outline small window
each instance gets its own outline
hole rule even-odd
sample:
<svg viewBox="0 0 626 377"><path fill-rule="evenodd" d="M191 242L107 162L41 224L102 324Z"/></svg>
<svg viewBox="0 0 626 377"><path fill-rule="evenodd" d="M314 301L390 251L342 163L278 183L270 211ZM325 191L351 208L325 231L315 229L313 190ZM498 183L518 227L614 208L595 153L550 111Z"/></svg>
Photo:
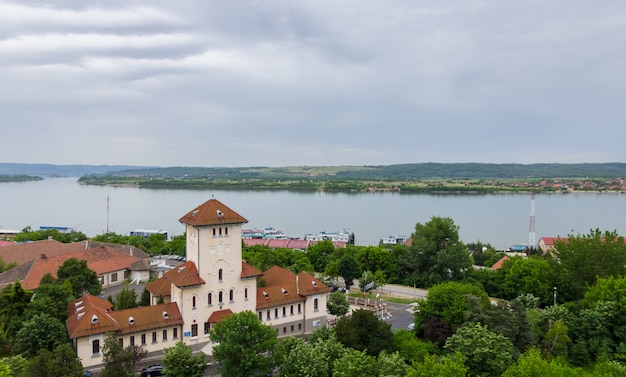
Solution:
<svg viewBox="0 0 626 377"><path fill-rule="evenodd" d="M130 336L129 341L130 339L130 346L134 346L135 344L135 338L134 336Z"/></svg>
<svg viewBox="0 0 626 377"><path fill-rule="evenodd" d="M226 236L228 236L228 227L225 227L224 230Z"/></svg>
<svg viewBox="0 0 626 377"><path fill-rule="evenodd" d="M220 226L219 231L219 235L221 238L222 234L222 229Z"/></svg>
<svg viewBox="0 0 626 377"><path fill-rule="evenodd" d="M231 304L234 300L234 290L231 289L229 292L229 301Z"/></svg>
<svg viewBox="0 0 626 377"><path fill-rule="evenodd" d="M99 354L100 352L100 341L96 339L97 340L93 340L92 345L92 353L95 354Z"/></svg>
<svg viewBox="0 0 626 377"><path fill-rule="evenodd" d="M221 290L218 295L218 300L220 305L224 304L223 303L223 293Z"/></svg>
<svg viewBox="0 0 626 377"><path fill-rule="evenodd" d="M301 304L298 304L298 314L301 314Z"/></svg>
<svg viewBox="0 0 626 377"><path fill-rule="evenodd" d="M141 335L141 343L142 345L146 345L146 335L145 333Z"/></svg>
<svg viewBox="0 0 626 377"><path fill-rule="evenodd" d="M221 283L223 279L223 270L221 269L219 269L218 274L218 279Z"/></svg>
<svg viewBox="0 0 626 377"><path fill-rule="evenodd" d="M283 307L282 309L282 313L283 317L286 317L286 307Z"/></svg>
<svg viewBox="0 0 626 377"><path fill-rule="evenodd" d="M152 333L152 343L156 343L157 341L157 332L155 331L153 332Z"/></svg>
<svg viewBox="0 0 626 377"><path fill-rule="evenodd" d="M261 320L262 322L263 318L262 312L258 312L260 322Z"/></svg>
<svg viewBox="0 0 626 377"><path fill-rule="evenodd" d="M198 325L196 324L192 324L191 327L191 336L193 337L197 337L198 335Z"/></svg>
<svg viewBox="0 0 626 377"><path fill-rule="evenodd" d="M245 288L244 291L244 299L247 300L248 298L248 288Z"/></svg>
<svg viewBox="0 0 626 377"><path fill-rule="evenodd" d="M207 296L208 305L212 305L212 294L210 291Z"/></svg>
<svg viewBox="0 0 626 377"><path fill-rule="evenodd" d="M212 232L213 237L217 236L216 235L216 229L214 228L213 227Z"/></svg>
<svg viewBox="0 0 626 377"><path fill-rule="evenodd" d="M176 327L172 329L173 337L173 339L177 339L178 337L178 327L177 329Z"/></svg>
<svg viewBox="0 0 626 377"><path fill-rule="evenodd" d="M205 322L204 325L204 335L208 335L209 333L210 328L210 324L209 322Z"/></svg>
<svg viewBox="0 0 626 377"><path fill-rule="evenodd" d="M274 314L275 318L278 318L278 308L275 308L274 310Z"/></svg>
<svg viewBox="0 0 626 377"><path fill-rule="evenodd" d="M129 270L125 270L124 273L124 279L128 279L130 276L130 272Z"/></svg>
<svg viewBox="0 0 626 377"><path fill-rule="evenodd" d="M283 327L283 334L286 334L287 330L287 327Z"/></svg>
<svg viewBox="0 0 626 377"><path fill-rule="evenodd" d="M294 307L292 304L290 307L290 315L294 315Z"/></svg>
<svg viewBox="0 0 626 377"><path fill-rule="evenodd" d="M196 296L192 296L192 308L195 309L196 309Z"/></svg>
<svg viewBox="0 0 626 377"><path fill-rule="evenodd" d="M319 310L318 306L318 302L319 303L317 298L315 299L314 300L314 311L318 312L317 311Z"/></svg>
<svg viewBox="0 0 626 377"><path fill-rule="evenodd" d="M290 327L290 331L293 332L294 330L294 325L291 325Z"/></svg>
<svg viewBox="0 0 626 377"><path fill-rule="evenodd" d="M163 341L167 341L168 337L167 329L164 329L162 332L162 339Z"/></svg>
<svg viewBox="0 0 626 377"><path fill-rule="evenodd" d="M266 316L266 320L267 320L269 321L271 317L270 312L270 310L267 310Z"/></svg>
<svg viewBox="0 0 626 377"><path fill-rule="evenodd" d="M124 347L124 342L123 338L119 338L120 347L123 349Z"/></svg>
<svg viewBox="0 0 626 377"><path fill-rule="evenodd" d="M111 276L111 280L112 282L116 282L118 279L118 274L116 273L112 273Z"/></svg>
<svg viewBox="0 0 626 377"><path fill-rule="evenodd" d="M298 330L302 330L302 325L300 322L298 325Z"/></svg>

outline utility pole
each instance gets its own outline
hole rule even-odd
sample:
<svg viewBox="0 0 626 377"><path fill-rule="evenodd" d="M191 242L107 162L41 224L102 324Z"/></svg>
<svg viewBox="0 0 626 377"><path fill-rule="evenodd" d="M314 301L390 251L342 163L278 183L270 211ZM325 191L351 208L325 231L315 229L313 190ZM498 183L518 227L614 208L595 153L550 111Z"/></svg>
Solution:
<svg viewBox="0 0 626 377"><path fill-rule="evenodd" d="M535 188L534 184L532 188L531 199L530 217L529 236L529 248L535 248L536 246L535 220Z"/></svg>

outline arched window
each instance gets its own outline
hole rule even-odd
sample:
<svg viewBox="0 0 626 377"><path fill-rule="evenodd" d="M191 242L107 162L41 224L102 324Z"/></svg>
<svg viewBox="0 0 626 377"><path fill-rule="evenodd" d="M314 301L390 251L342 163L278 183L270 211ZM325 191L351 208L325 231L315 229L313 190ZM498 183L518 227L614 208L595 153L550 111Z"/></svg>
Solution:
<svg viewBox="0 0 626 377"><path fill-rule="evenodd" d="M244 291L244 299L247 300L248 298L248 288L245 288Z"/></svg>
<svg viewBox="0 0 626 377"><path fill-rule="evenodd" d="M195 310L196 306L196 296L194 296L196 295L192 296L192 306Z"/></svg>
<svg viewBox="0 0 626 377"><path fill-rule="evenodd" d="M209 292L207 297L208 305L212 305L212 294L213 293Z"/></svg>
<svg viewBox="0 0 626 377"><path fill-rule="evenodd" d="M220 305L221 304L223 303L223 293L221 290L218 295L218 299Z"/></svg>
<svg viewBox="0 0 626 377"><path fill-rule="evenodd" d="M233 302L234 300L234 290L231 289L229 292L229 302Z"/></svg>
<svg viewBox="0 0 626 377"><path fill-rule="evenodd" d="M318 311L319 310L318 305L318 299L316 299L318 298L314 299L314 311Z"/></svg>
<svg viewBox="0 0 626 377"><path fill-rule="evenodd" d="M223 270L221 269L219 269L218 274L218 280L221 282L223 279Z"/></svg>

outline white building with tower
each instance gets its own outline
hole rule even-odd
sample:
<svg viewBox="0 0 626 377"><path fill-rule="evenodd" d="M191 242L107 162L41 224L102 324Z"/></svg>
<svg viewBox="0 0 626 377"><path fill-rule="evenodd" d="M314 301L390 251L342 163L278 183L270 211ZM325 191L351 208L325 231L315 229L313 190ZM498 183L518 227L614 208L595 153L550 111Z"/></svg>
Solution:
<svg viewBox="0 0 626 377"><path fill-rule="evenodd" d="M115 331L123 345L142 344L152 351L174 346L174 340L181 340L197 349L210 350L209 330L228 315L247 310L257 313L262 322L275 328L280 336L304 336L327 324L326 304L329 288L311 274L305 272L295 273L276 266L264 273L242 260L242 225L248 222L244 217L215 199L211 199L185 214L179 221L186 227L186 261L145 286L151 292L151 307L110 312L111 307L99 307L93 310L96 316L107 316L102 319L84 316L86 301L92 306L107 305L101 300L87 300L80 298L68 306L68 332L85 367L102 364L100 350L104 333ZM163 312L157 304L160 300L168 307L168 319L154 314ZM132 315L132 327L124 319L126 314ZM257 287L258 279L263 276L263 287ZM125 326L112 326L116 322L126 322ZM181 320L171 321L174 316Z"/></svg>

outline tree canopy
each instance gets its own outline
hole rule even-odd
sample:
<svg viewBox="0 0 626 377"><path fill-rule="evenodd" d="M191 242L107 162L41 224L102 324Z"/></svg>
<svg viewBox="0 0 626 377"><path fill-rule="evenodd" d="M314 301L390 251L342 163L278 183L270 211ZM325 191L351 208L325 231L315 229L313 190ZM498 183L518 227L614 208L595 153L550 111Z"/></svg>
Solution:
<svg viewBox="0 0 626 377"><path fill-rule="evenodd" d="M57 277L61 283L69 280L75 299L81 296L86 292L87 292L93 295L99 295L102 290L102 287L95 271L91 270L87 265L86 260L79 260L74 258L70 258L63 263L59 268L57 272Z"/></svg>
<svg viewBox="0 0 626 377"><path fill-rule="evenodd" d="M210 331L210 340L216 344L213 349L213 356L220 365L221 374L236 377L247 377L257 373L264 375L271 372L274 366L274 359L273 352L277 342L277 333L269 326L263 324L255 313L248 311L244 311L227 316Z"/></svg>

